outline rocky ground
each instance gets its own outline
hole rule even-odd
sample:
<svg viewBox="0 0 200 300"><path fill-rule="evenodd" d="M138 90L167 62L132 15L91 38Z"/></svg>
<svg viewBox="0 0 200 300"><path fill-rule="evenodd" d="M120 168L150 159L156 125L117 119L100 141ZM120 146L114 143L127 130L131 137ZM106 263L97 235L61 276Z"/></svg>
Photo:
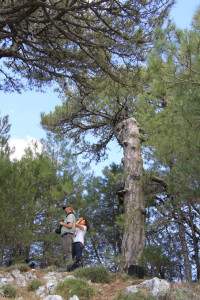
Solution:
<svg viewBox="0 0 200 300"><path fill-rule="evenodd" d="M129 280L125 281L122 279L114 279L109 285L107 284L104 285L100 284L95 284L96 289L99 291L91 300L111 300L115 297L120 293L126 293L126 288L130 286L131 285L135 285L137 286L146 279L142 280ZM200 283L196 283L186 284L180 282L178 283L172 283L170 284L171 288L169 294L165 297L160 297L160 299L167 300L200 300ZM147 298L144 299L149 299L148 298L148 294L144 289L141 289L142 292ZM139 298L136 300L143 299L145 298Z"/></svg>
<svg viewBox="0 0 200 300"><path fill-rule="evenodd" d="M117 276L113 276L111 282L108 284L100 284L94 283L92 284L96 291L96 295L89 300L111 300L115 297L121 293L126 293L126 288L133 285L138 286L140 290L147 298L137 298L140 299L148 299L147 294L148 296L148 292L144 290L146 289L140 287L140 284L148 279L146 278L142 280L137 280L132 278L128 276L121 276ZM178 282L179 283L170 283L170 292L164 297L157 299L174 300L183 300L181 299L190 300L200 300L200 282L190 283L190 284ZM16 285L16 280L12 283L18 291L18 296L14 299L23 300L28 300L32 299L41 300L46 297L35 297L35 291L28 291L27 286L21 286ZM29 273L35 276L43 282L48 273L43 270L31 270ZM59 272L59 276L65 277L73 274L74 273ZM1 280L6 273L3 271L1 271L0 274ZM0 296L0 300L7 300L8 298Z"/></svg>
<svg viewBox="0 0 200 300"><path fill-rule="evenodd" d="M125 293L128 286L138 284L142 282L144 280L133 280L129 279L124 280L123 278L114 279L109 283L111 284L94 284L95 289L98 291L97 294L90 300L111 300L115 297L120 293L123 292Z"/></svg>

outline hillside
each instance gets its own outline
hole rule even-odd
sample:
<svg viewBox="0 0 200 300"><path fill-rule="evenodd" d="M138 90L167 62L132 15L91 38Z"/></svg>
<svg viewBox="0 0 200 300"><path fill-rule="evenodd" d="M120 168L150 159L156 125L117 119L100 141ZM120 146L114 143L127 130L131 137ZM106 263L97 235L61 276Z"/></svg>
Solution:
<svg viewBox="0 0 200 300"><path fill-rule="evenodd" d="M200 286L199 282L191 283L170 283L170 291L159 297L154 297L146 288L139 288L139 292L136 294L127 294L130 296L126 296L126 288L134 285L138 287L143 282L147 281L147 278L141 279L134 279L127 275L113 274L109 276L109 279L105 276L107 282L98 283L94 282L94 278L91 277L91 280L86 279L84 285L87 286L86 281L89 282L89 286L95 290L95 295L86 298L92 300L121 300L146 299L150 300L157 299L175 300L181 299L196 300L200 299ZM57 280L56 284L60 281L73 276L77 276L77 271L69 273L67 272L58 272L55 270L47 269L44 270L34 269L23 272L15 268L14 273L12 269L8 270L0 269L0 300L8 300L8 294L6 298L2 293L5 288L5 283L8 283L16 291L16 295L9 299L29 300L32 299L41 300L45 299L48 295L36 294L38 287L34 286L33 283L39 281L41 285L48 287L50 293L50 288L53 289L53 283ZM80 300L87 299L83 296L78 295ZM72 280L77 282L78 285L78 277ZM68 297L61 295L65 299L69 299ZM99 273L102 282L102 274ZM9 281L10 283L6 282L6 278ZM26 281L23 281L24 277ZM58 293L53 293L58 295Z"/></svg>

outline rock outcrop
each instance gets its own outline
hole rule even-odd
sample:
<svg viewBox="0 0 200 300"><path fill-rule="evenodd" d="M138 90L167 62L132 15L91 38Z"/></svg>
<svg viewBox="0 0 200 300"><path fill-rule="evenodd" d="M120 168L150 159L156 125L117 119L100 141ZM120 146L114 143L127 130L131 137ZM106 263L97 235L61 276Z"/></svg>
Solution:
<svg viewBox="0 0 200 300"><path fill-rule="evenodd" d="M43 298L43 300L63 300L63 298L59 295L55 295L55 289L58 283L62 281L64 281L68 279L74 279L76 278L72 275L63 276L61 273L57 272L48 272L43 278L44 282L45 280L45 285L39 287L37 291L35 292L35 296ZM34 270L27 272L23 275L22 276L21 272L17 269L9 273L5 273L4 277L1 273L0 276L0 297L5 297L3 290L3 286L8 285L8 284L13 286L20 287L25 287L29 284L28 283L35 279L37 279L37 277L34 272ZM79 298L75 295L68 300L79 300ZM23 297L19 297L18 300L23 300Z"/></svg>
<svg viewBox="0 0 200 300"><path fill-rule="evenodd" d="M170 284L165 280L160 279L155 277L156 278L150 279L152 280L147 280L143 282L136 286L137 285L133 285L126 288L126 292L129 293L137 293L140 288L144 288L150 291L153 296L157 296L161 294L165 294L169 292L170 290Z"/></svg>

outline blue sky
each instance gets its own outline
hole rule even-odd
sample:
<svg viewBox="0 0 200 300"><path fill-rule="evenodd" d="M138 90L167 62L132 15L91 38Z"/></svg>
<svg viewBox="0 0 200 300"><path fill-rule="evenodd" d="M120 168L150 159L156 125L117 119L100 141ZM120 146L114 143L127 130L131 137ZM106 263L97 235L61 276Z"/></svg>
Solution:
<svg viewBox="0 0 200 300"><path fill-rule="evenodd" d="M9 121L11 125L11 129L10 133L11 139L11 145L15 145L16 151L16 157L20 157L23 153L23 149L31 139L39 140L40 138L45 137L45 132L40 125L40 113L43 112L47 113L54 110L54 106L61 104L61 100L59 99L57 94L53 92L53 88L47 88L45 93L31 91L27 92L22 92L21 94L13 93L6 93L0 92L0 108L1 116L9 114ZM170 15L172 19L179 28L189 28L191 23L194 12L198 5L200 5L200 1L196 0L177 0ZM102 167L108 165L114 160L117 164L121 160L122 154L118 145L114 142L109 156L109 160L96 166L92 163L92 168L98 176L100 174ZM112 155L114 152L114 158Z"/></svg>

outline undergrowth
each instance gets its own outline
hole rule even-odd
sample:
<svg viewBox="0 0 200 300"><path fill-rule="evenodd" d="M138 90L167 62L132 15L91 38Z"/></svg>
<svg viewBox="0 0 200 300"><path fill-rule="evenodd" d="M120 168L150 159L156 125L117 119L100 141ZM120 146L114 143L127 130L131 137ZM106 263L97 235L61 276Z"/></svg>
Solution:
<svg viewBox="0 0 200 300"><path fill-rule="evenodd" d="M12 271L17 269L21 272L27 272L31 269L30 268L27 264L17 264L13 265L9 267L5 268L5 271L9 272L13 272Z"/></svg>
<svg viewBox="0 0 200 300"><path fill-rule="evenodd" d="M95 289L89 285L86 281L86 280L79 278L75 279L68 279L62 282L58 283L58 284L55 290L55 293L61 296L65 299L67 299L75 295L81 300L83 300L90 299L95 293Z"/></svg>
<svg viewBox="0 0 200 300"><path fill-rule="evenodd" d="M120 292L117 296L112 299L114 300L154 300L158 299L156 298L152 295L149 293L143 293L139 291L140 292L138 292L134 294L125 294Z"/></svg>
<svg viewBox="0 0 200 300"><path fill-rule="evenodd" d="M8 284L4 286L3 285L2 289L5 296L6 297L11 298L15 298L16 294L17 296L17 292L16 290L12 285Z"/></svg>
<svg viewBox="0 0 200 300"><path fill-rule="evenodd" d="M100 265L101 266L93 267L94 266L87 268L82 268L76 269L73 273L74 276L77 277L86 278L87 280L91 280L91 282L96 283L109 283L111 279L111 275L109 271L104 267Z"/></svg>
<svg viewBox="0 0 200 300"><path fill-rule="evenodd" d="M28 291L34 291L38 289L40 285L41 287L42 283L40 280L36 279L35 279L30 282L29 283L27 287Z"/></svg>

